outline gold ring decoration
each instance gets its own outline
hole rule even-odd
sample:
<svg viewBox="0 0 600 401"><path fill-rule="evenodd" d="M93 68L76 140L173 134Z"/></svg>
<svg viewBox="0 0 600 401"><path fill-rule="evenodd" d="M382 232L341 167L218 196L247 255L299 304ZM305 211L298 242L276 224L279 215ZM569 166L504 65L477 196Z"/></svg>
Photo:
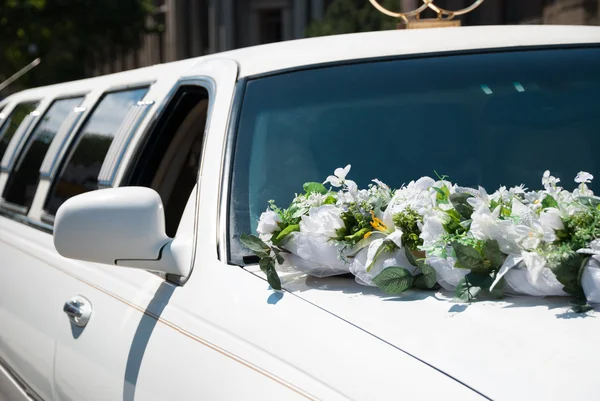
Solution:
<svg viewBox="0 0 600 401"><path fill-rule="evenodd" d="M484 0L476 0L468 7L455 11L444 9L435 5L435 0L420 0L424 3L414 10L406 12L394 12L387 9L377 2L377 0L369 0L372 5L379 11L384 14L396 18L401 18L405 23L409 23L409 17L413 17L418 21L420 18L420 14L427 9L430 9L436 13L438 20L451 20L456 16L464 15L472 11L481 5Z"/></svg>

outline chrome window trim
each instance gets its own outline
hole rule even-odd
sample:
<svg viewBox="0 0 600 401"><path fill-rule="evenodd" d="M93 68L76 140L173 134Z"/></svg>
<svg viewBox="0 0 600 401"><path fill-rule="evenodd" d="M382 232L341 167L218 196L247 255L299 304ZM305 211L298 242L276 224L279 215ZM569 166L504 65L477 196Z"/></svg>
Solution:
<svg viewBox="0 0 600 401"><path fill-rule="evenodd" d="M130 114L138 107L138 115L133 116L132 121L128 121L128 117L125 119L115 135L113 143L121 148L112 156L110 147L98 176L98 187L108 188L113 186L118 172L125 154L133 138L138 131L140 126L147 116L151 108L155 103L155 100L141 100L129 110ZM115 143L119 134L124 136L122 144ZM108 162L107 171L103 171L104 163ZM101 179L104 172L109 176L105 179ZM122 128L127 132L120 133ZM144 135L148 131L144 131Z"/></svg>
<svg viewBox="0 0 600 401"><path fill-rule="evenodd" d="M3 198L0 202L0 207L13 213L16 213L22 215L26 215L28 211L28 208L9 202L4 199Z"/></svg>
<svg viewBox="0 0 600 401"><path fill-rule="evenodd" d="M67 130L59 145L55 148L54 153L49 166L45 166L46 163L43 162L40 171L40 178L52 178L55 172L59 160L73 133L78 131L80 127L80 123L83 119L84 115L87 116L87 112L89 108L78 106L71 111L73 120ZM61 132L57 132L57 136Z"/></svg>
<svg viewBox="0 0 600 401"><path fill-rule="evenodd" d="M42 222L49 226L51 231L53 231L53 227L55 219L55 217L43 211L40 218Z"/></svg>
<svg viewBox="0 0 600 401"><path fill-rule="evenodd" d="M184 85L199 86L207 90L209 103L207 110L207 117L203 134L202 147L202 154L198 171L197 182L195 194L193 241L192 255L190 261L190 272L188 277L172 277L167 274L167 280L181 286L185 284L193 272L195 258L197 251L198 225L201 191L201 180L205 159L206 149L206 145L212 119L217 90L217 85L214 79L209 76L200 75L196 76L183 77L173 84L167 95L163 97L145 128L140 135L140 140L138 140L132 152L132 157L136 157L144 143L143 139L146 139L156 127L159 121L164 115L166 107L170 104L178 90ZM129 181L132 171L132 166L131 159L125 163L126 171L122 174L117 186L121 186L125 182Z"/></svg>
<svg viewBox="0 0 600 401"><path fill-rule="evenodd" d="M224 140L221 161L220 187L218 193L217 227L219 228L217 234L217 247L219 260L230 265L229 242L229 229L228 225L231 181L232 179L233 156L242 106L248 80L248 78L242 78L236 83L230 110L226 134Z"/></svg>
<svg viewBox="0 0 600 401"><path fill-rule="evenodd" d="M28 114L17 128L14 135L8 145L2 159L3 163L0 164L0 172L11 173L16 157L20 152L21 148L26 140L31 134L37 125L40 116L44 114L37 107L35 110ZM25 123L26 125L23 129L22 133L19 133L19 128ZM11 149L10 144L16 139L15 147ZM42 111L46 111L47 107ZM19 138L16 134L20 134ZM24 120L28 119L28 121Z"/></svg>
<svg viewBox="0 0 600 401"><path fill-rule="evenodd" d="M53 216L46 212L46 207L53 193L53 189L56 183L66 166L65 164L78 145L80 140L81 132L85 125L93 115L99 105L106 95L117 92L121 92L145 88L148 88L148 92L143 96L145 97L156 81L152 80L141 83L130 84L113 86L102 90L99 96L95 99L93 104L83 110L82 115L78 122L71 133L66 136L66 143L57 155L57 160L50 177L50 185L48 190L45 195L41 213L47 216Z"/></svg>

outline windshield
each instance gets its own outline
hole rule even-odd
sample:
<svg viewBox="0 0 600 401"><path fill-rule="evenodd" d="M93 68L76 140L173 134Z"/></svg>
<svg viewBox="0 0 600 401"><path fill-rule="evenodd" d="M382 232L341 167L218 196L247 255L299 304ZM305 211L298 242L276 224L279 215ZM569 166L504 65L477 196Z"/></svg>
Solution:
<svg viewBox="0 0 600 401"><path fill-rule="evenodd" d="M600 48L553 49L454 55L378 61L303 70L248 81L241 111L234 155L229 217L230 261L240 265L246 252L238 241L241 233L255 233L258 219L271 199L285 208L306 181L322 181L337 168L352 164L352 169L348 177L364 188L375 177L395 188L424 176L445 175L462 186L482 186L493 191L501 185L511 186L523 184L531 189L540 188L543 172L548 168L566 189L573 189L575 175L581 170L600 175L597 153L600 148Z"/></svg>

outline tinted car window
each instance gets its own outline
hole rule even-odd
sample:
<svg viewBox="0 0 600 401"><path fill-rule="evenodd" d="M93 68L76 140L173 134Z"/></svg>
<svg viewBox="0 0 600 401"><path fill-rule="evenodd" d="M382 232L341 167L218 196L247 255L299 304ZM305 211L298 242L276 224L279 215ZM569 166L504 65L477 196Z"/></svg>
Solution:
<svg viewBox="0 0 600 401"><path fill-rule="evenodd" d="M6 119L0 128L0 160L1 160L7 148L10 141L14 135L18 127L26 116L36 109L38 103L23 103L18 105L17 105Z"/></svg>
<svg viewBox="0 0 600 401"><path fill-rule="evenodd" d="M251 80L247 84L240 117L234 159L232 190L230 197L230 252L234 262L242 264L239 234L254 232L259 217L272 198L280 206L286 206L307 181L322 181L338 167L353 165L349 177L363 187L376 177L395 188L423 176L446 175L458 185L496 189L501 185L511 186L523 184L532 189L541 187L541 177L546 169L562 179L561 185L571 189L576 185L572 180L580 170L600 175L600 158L596 155L600 145L600 48L595 48L554 49L455 55L379 61L304 70Z"/></svg>
<svg viewBox="0 0 600 401"><path fill-rule="evenodd" d="M149 88L139 88L139 89L109 93L103 97L73 142L69 154L58 178L55 182L45 209L47 213L54 215L62 203L71 197L86 192L98 189L98 184L97 180L102 164L114 137L130 109L134 105L144 97Z"/></svg>
<svg viewBox="0 0 600 401"><path fill-rule="evenodd" d="M39 177L39 170L47 151L59 128L71 111L81 103L83 97L65 99L55 101L44 115L27 141L26 145L21 153L13 171L10 175L4 194L4 199L9 202L29 209L33 201Z"/></svg>

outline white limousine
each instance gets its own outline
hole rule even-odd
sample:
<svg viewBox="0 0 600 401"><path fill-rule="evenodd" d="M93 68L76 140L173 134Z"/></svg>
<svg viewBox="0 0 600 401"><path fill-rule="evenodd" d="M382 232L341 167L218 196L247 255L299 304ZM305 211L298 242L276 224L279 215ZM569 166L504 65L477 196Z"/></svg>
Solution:
<svg viewBox="0 0 600 401"><path fill-rule="evenodd" d="M283 205L309 181L321 182L339 166L352 165L351 179L364 186L376 177L395 187L435 171L472 186L519 185L536 189L546 168L567 184L579 170L600 175L600 27L517 26L444 28L361 33L265 45L19 92L0 102L0 400L78 401L295 399L354 400L600 400L600 317L597 310L573 313L564 297L507 297L501 301L456 302L446 290L408 292L391 297L376 288L362 285L350 275L320 278L295 271L280 271L283 290L274 291L252 252L241 243L242 234L253 234L271 199Z"/></svg>

